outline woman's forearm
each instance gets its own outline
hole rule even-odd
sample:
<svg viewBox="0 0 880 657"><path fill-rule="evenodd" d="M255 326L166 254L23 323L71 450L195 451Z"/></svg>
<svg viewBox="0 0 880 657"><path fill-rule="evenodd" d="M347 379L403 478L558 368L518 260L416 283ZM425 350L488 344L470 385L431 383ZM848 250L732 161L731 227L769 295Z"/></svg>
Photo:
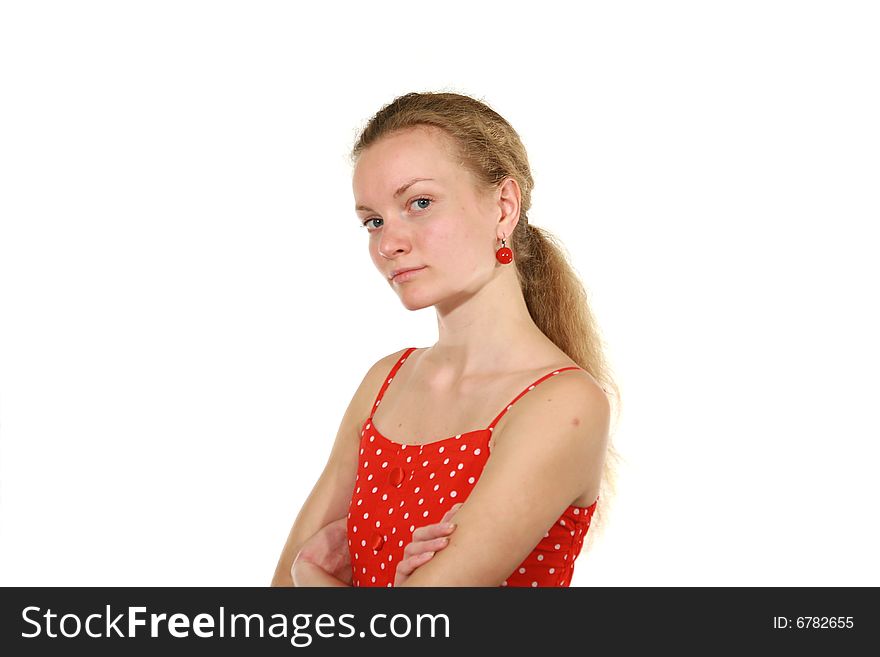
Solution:
<svg viewBox="0 0 880 657"><path fill-rule="evenodd" d="M292 570L292 576L295 587L349 587L349 585L339 579L328 573L318 566L308 561L301 559L297 559L294 563Z"/></svg>

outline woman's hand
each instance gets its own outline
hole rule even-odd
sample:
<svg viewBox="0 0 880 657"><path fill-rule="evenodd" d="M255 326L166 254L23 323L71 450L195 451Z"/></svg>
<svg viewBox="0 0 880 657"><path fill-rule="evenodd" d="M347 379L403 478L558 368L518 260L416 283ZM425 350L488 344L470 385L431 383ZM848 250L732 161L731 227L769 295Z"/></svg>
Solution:
<svg viewBox="0 0 880 657"><path fill-rule="evenodd" d="M299 586L297 574L298 564L300 564L300 579L306 587L313 579L310 575L308 566L304 562L316 566L349 586L352 581L351 564L347 533L347 518L342 518L327 525L312 536L302 545L291 567L291 576L295 585Z"/></svg>
<svg viewBox="0 0 880 657"><path fill-rule="evenodd" d="M416 569L429 561L437 551L441 550L448 545L448 536L454 530L455 525L451 524L452 519L463 503L458 503L449 510L438 523L416 528L413 533L412 540L404 549L404 557L398 565L395 576L394 587L398 587L409 578Z"/></svg>

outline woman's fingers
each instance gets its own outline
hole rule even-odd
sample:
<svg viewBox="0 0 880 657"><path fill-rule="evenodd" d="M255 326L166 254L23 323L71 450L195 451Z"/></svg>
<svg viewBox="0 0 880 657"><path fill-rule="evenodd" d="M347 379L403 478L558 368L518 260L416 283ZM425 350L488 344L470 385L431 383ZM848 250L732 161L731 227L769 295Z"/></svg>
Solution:
<svg viewBox="0 0 880 657"><path fill-rule="evenodd" d="M462 505L464 503L458 503L445 513L440 522L416 528L411 536L413 541L421 541L431 539L448 534L455 528L451 522L452 518Z"/></svg>
<svg viewBox="0 0 880 657"><path fill-rule="evenodd" d="M411 575L415 569L427 562L433 557L434 552L423 552L420 554L406 558L400 561L397 567L397 575L398 577L402 576L407 577Z"/></svg>
<svg viewBox="0 0 880 657"><path fill-rule="evenodd" d="M428 540L450 534L454 529L454 524L447 522L440 522L416 528L411 536L413 542Z"/></svg>
<svg viewBox="0 0 880 657"><path fill-rule="evenodd" d="M433 553L447 546L450 538L444 536L424 541L411 542L404 548L404 558L422 554L429 551Z"/></svg>
<svg viewBox="0 0 880 657"><path fill-rule="evenodd" d="M455 514L464 503L458 503L452 507L445 513L440 522L415 529L413 533L411 542L405 547L403 559L397 565L394 586L400 586L411 576L416 569L431 560L434 555L448 545L449 539L448 535L455 529L455 525L451 522Z"/></svg>
<svg viewBox="0 0 880 657"><path fill-rule="evenodd" d="M463 505L463 501L462 503L458 503L452 506L446 513L441 520L441 522L449 521L461 507Z"/></svg>
<svg viewBox="0 0 880 657"><path fill-rule="evenodd" d="M455 525L450 521L463 504L459 502L446 512L440 522L417 528L413 533L411 542L404 548L404 558L412 557L429 552L433 553L447 546L449 542L448 536L455 529Z"/></svg>
<svg viewBox="0 0 880 657"><path fill-rule="evenodd" d="M296 559L301 558L318 566L327 572L338 577L337 573L346 573L351 568L346 526L346 518L341 518L326 525L307 540L300 548Z"/></svg>

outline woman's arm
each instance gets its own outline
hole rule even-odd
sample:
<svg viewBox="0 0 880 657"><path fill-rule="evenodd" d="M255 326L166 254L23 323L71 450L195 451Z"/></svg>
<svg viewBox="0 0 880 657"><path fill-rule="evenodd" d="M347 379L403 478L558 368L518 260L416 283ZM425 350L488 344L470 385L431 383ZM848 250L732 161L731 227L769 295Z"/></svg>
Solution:
<svg viewBox="0 0 880 657"><path fill-rule="evenodd" d="M515 409L507 414L502 438L496 441L481 475L456 517L457 527L447 547L415 572L401 585L428 587L445 586L498 587L540 542L544 534L558 519L561 511L588 489L598 491L607 447L610 409L606 394L590 379L574 375L550 380L519 401Z"/></svg>
<svg viewBox="0 0 880 657"><path fill-rule="evenodd" d="M327 573L324 569L317 565L298 557L294 561L294 563L290 573L295 587L350 587L351 585Z"/></svg>
<svg viewBox="0 0 880 657"><path fill-rule="evenodd" d="M347 518L340 518L330 523L314 534L302 547L292 565L290 575L295 586L350 586L352 581L351 562L347 534Z"/></svg>
<svg viewBox="0 0 880 657"><path fill-rule="evenodd" d="M422 566L431 560L435 554L446 547L449 542L449 536L455 529L456 525L453 521L456 514L464 503L458 503L449 509L444 515L439 522L416 528L413 533L411 542L405 546L403 558L396 566L394 588L405 586L405 582Z"/></svg>
<svg viewBox="0 0 880 657"><path fill-rule="evenodd" d="M347 513L351 492L348 481L349 475L341 471L349 469L343 464L334 464L331 459L295 520L283 549L271 581L271 586L296 586L291 573L295 559L305 546L337 518ZM352 448L355 458L357 454L356 444ZM350 474L351 481L354 482L354 474Z"/></svg>
<svg viewBox="0 0 880 657"><path fill-rule="evenodd" d="M368 415L373 396L381 386L386 374L402 354L402 350L378 361L369 369L349 403L341 422L328 460L322 473L302 507L293 524L279 558L270 586L296 586L291 573L294 560L306 542L328 524L348 513L358 465L361 424Z"/></svg>
<svg viewBox="0 0 880 657"><path fill-rule="evenodd" d="M296 558L291 569L291 576L294 586L315 587L350 587L352 580L351 562L347 536L347 518L341 518L320 530L303 545ZM394 585L399 586L415 571L445 547L454 528L452 521L461 504L457 504L448 511L439 522L416 529L413 535L413 541L405 547L403 560L398 564Z"/></svg>

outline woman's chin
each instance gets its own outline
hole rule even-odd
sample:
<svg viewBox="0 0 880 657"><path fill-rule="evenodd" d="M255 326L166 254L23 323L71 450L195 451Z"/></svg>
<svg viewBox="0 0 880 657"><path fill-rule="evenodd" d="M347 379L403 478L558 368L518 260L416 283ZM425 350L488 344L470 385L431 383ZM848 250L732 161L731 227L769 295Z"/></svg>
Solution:
<svg viewBox="0 0 880 657"><path fill-rule="evenodd" d="M429 306L433 305L432 301L428 300L412 295L403 295L399 298L401 302L406 309L411 311L423 309Z"/></svg>

